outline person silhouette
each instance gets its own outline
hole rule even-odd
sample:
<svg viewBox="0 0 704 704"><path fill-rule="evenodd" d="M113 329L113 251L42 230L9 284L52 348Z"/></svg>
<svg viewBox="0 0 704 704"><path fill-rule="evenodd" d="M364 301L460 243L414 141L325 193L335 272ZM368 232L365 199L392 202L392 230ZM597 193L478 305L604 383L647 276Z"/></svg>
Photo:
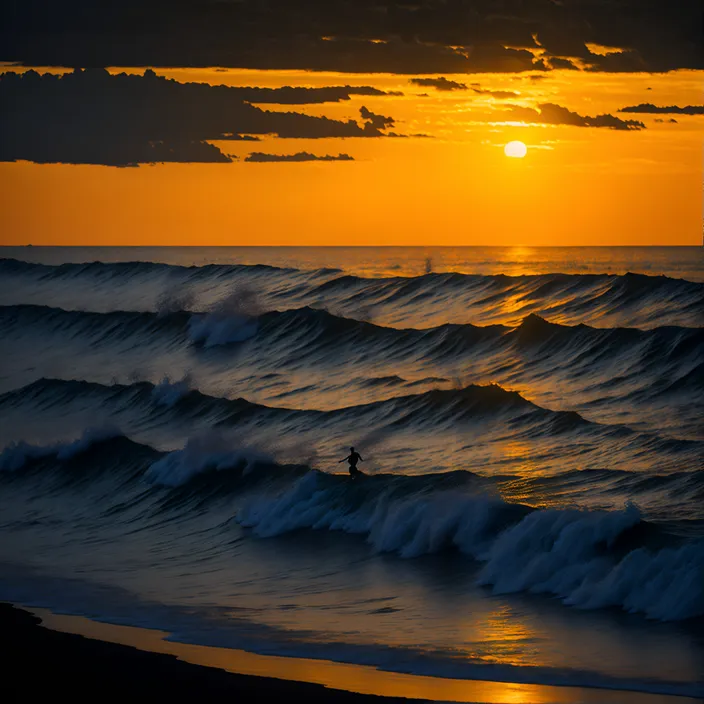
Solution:
<svg viewBox="0 0 704 704"><path fill-rule="evenodd" d="M350 454L338 462L341 463L347 461L349 464L349 474L353 477L355 477L362 474L358 468L357 470L357 465L358 461L364 461L360 454L355 451L354 447L350 447Z"/></svg>

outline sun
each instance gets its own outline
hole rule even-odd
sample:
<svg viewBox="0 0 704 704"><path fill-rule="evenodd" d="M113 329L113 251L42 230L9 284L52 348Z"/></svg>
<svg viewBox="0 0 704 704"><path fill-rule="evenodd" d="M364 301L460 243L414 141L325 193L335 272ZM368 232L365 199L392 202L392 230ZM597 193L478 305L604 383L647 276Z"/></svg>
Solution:
<svg viewBox="0 0 704 704"><path fill-rule="evenodd" d="M522 158L526 156L527 152L527 147L523 142L519 141L511 141L505 145L504 150L505 155L509 157L516 158Z"/></svg>

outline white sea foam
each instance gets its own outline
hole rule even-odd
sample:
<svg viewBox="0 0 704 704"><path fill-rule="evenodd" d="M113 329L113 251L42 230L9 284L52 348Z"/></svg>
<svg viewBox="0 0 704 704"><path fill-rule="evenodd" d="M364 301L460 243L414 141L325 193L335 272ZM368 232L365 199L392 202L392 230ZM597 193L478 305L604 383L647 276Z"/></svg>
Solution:
<svg viewBox="0 0 704 704"><path fill-rule="evenodd" d="M172 381L168 375L164 376L160 382L153 388L151 394L157 404L171 408L182 398L192 390L192 377L188 372L183 378L177 381Z"/></svg>
<svg viewBox="0 0 704 704"><path fill-rule="evenodd" d="M210 312L203 314L194 314L189 321L189 328L190 336L193 342L201 343L206 347L210 347L245 341L255 335L258 329L258 322L256 317L263 312L258 300L255 290L245 286L240 286L234 289L214 306Z"/></svg>
<svg viewBox="0 0 704 704"><path fill-rule="evenodd" d="M119 429L109 426L87 428L77 440L64 443L56 443L45 446L32 445L23 441L15 442L7 446L0 454L0 471L16 471L20 469L29 461L55 455L59 461L64 461L84 452L94 444L120 435Z"/></svg>
<svg viewBox="0 0 704 704"><path fill-rule="evenodd" d="M557 595L567 604L586 609L616 606L654 619L679 620L704 614L704 542L685 543L682 547L653 551L644 547L626 548L615 543L642 520L638 509L631 504L621 511L535 510L507 525L501 523L511 507L495 497L444 491L400 498L388 490L359 502L348 497L358 488L347 485L326 487L320 475L311 471L285 491L273 496L264 494L249 499L238 513L237 520L260 537L271 537L302 528L336 530L363 535L380 552L396 552L408 558L452 548L485 564L477 580L499 594L524 591Z"/></svg>
<svg viewBox="0 0 704 704"><path fill-rule="evenodd" d="M145 479L151 483L174 487L183 485L198 474L210 470L222 470L232 468L243 464L246 472L258 463L273 463L273 458L266 453L251 447L234 443L232 439L214 431L208 431L190 438L183 449L171 452L150 466L145 475Z"/></svg>

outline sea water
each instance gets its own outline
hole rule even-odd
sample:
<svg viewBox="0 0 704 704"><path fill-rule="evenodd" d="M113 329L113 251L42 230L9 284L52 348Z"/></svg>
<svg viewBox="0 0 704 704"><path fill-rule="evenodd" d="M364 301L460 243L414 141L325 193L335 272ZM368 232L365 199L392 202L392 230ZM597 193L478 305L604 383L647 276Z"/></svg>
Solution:
<svg viewBox="0 0 704 704"><path fill-rule="evenodd" d="M0 255L0 598L118 623L158 628L185 642L373 665L385 670L470 679L595 686L704 697L704 248L2 248ZM343 461L354 445L366 476L352 480Z"/></svg>

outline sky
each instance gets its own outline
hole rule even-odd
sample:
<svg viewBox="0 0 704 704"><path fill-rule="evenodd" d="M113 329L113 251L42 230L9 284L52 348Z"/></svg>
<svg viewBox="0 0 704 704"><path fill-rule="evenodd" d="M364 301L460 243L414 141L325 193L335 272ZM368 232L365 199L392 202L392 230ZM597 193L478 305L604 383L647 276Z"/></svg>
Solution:
<svg viewBox="0 0 704 704"><path fill-rule="evenodd" d="M0 226L2 244L72 245L701 245L704 102L703 9L695 0L644 3L639 0L424 0L397 3L379 0L227 0L122 2L104 8L79 0L59 4L32 0L16 4L0 33ZM507 157L503 147L516 139L528 147L524 158Z"/></svg>

